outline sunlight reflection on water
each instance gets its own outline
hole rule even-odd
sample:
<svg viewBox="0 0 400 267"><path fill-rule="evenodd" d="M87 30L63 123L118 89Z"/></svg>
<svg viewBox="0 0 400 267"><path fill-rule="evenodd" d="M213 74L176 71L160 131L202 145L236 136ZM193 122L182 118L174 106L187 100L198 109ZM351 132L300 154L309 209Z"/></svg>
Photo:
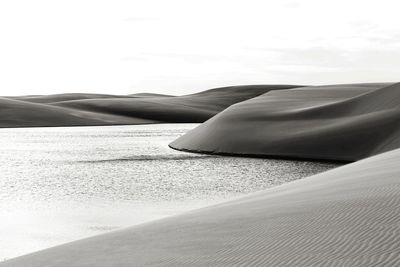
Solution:
<svg viewBox="0 0 400 267"><path fill-rule="evenodd" d="M167 144L198 124L161 124L157 125L90 127L30 128L20 129L0 129L0 237L0 259L9 258L70 241L120 228L179 213L191 209L219 202L228 198L238 196L311 175L337 166L336 164L298 161L211 156L181 152L170 149Z"/></svg>

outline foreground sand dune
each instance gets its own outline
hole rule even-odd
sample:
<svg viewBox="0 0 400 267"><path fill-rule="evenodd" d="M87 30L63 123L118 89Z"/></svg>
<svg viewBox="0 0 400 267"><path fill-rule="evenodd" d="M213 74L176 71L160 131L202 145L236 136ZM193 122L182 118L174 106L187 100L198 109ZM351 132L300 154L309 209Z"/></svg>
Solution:
<svg viewBox="0 0 400 267"><path fill-rule="evenodd" d="M381 84L357 84L305 87L288 90L272 91L255 98L233 105L169 145L173 148L188 151L223 154L302 158L332 160L353 161L400 147L400 84L379 83Z"/></svg>
<svg viewBox="0 0 400 267"><path fill-rule="evenodd" d="M287 89L297 87L292 85L255 85L253 86L237 86L218 88L191 95L181 96L173 96L154 94L136 94L124 96L97 94L64 94L44 96L34 96L4 97L0 98L0 127L58 126L95 125L110 125L177 122L203 122L232 104L258 96L271 90Z"/></svg>
<svg viewBox="0 0 400 267"><path fill-rule="evenodd" d="M400 266L400 225L398 219L400 215L400 150L394 150L314 176L263 191L232 201L169 218L60 246L4 262L0 266L247 266Z"/></svg>

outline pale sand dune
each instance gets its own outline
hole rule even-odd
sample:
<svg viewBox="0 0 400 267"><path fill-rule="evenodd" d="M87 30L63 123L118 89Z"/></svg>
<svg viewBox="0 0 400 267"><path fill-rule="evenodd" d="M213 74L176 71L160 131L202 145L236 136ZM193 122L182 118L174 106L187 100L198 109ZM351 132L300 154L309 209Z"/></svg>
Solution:
<svg viewBox="0 0 400 267"><path fill-rule="evenodd" d="M400 147L400 84L380 83L382 84L357 84L305 87L288 90L272 91L255 98L233 105L169 145L173 148L187 151L208 153L301 158L334 160L353 161Z"/></svg>
<svg viewBox="0 0 400 267"><path fill-rule="evenodd" d="M400 150L395 150L314 176L263 191L232 201L169 218L60 246L4 262L0 266L205 266L400 266L400 226L399 222L400 210Z"/></svg>
<svg viewBox="0 0 400 267"><path fill-rule="evenodd" d="M293 85L256 85L252 86L236 86L212 89L196 94L181 96L173 96L143 93L124 96L97 94L64 94L44 96L34 96L6 97L0 98L0 127L58 126L95 125L111 125L155 123L203 122L232 104L258 96L271 90L277 90L298 87Z"/></svg>

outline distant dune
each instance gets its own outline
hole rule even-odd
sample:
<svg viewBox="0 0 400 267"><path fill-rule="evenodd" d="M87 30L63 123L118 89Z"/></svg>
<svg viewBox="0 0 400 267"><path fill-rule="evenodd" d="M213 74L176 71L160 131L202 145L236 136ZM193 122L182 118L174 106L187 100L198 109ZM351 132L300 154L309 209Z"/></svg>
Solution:
<svg viewBox="0 0 400 267"><path fill-rule="evenodd" d="M287 89L297 87L293 85L255 85L251 86L237 86L218 88L191 95L179 96L174 96L146 93L123 96L117 95L91 94L76 94L40 95L9 97L0 97L0 127L18 127L51 126L117 125L130 124L157 123L176 123L185 122L192 123L203 122L232 104L258 96L271 90Z"/></svg>
<svg viewBox="0 0 400 267"><path fill-rule="evenodd" d="M89 125L101 125L124 124L134 124L153 123L155 121L138 118L131 118L110 114L86 111L75 109L70 109L51 105L18 100L6 98L0 98L0 127L25 127L48 126L66 126Z"/></svg>
<svg viewBox="0 0 400 267"><path fill-rule="evenodd" d="M262 95L231 106L206 122L170 144L172 148L188 151L222 154L300 158L327 160L353 161L400 147L400 84L381 83L379 84L356 84L304 87L288 90L272 91Z"/></svg>
<svg viewBox="0 0 400 267"><path fill-rule="evenodd" d="M400 225L398 221L400 214L400 150L395 150L307 178L272 188L232 201L157 221L52 248L4 262L0 266L188 266L400 266Z"/></svg>
<svg viewBox="0 0 400 267"><path fill-rule="evenodd" d="M75 93L71 93L69 94L65 94L43 95L34 95L22 96L6 97L8 98L17 100L30 102L35 103L49 103L61 101L75 100L90 99L95 99L104 98L102 99L111 98L121 98L130 97L128 96L111 95L105 94L95 94Z"/></svg>

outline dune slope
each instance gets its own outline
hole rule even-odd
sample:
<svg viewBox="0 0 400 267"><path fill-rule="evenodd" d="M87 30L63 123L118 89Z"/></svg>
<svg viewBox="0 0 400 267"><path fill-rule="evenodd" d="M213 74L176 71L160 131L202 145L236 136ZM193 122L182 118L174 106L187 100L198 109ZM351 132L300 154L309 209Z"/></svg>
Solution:
<svg viewBox="0 0 400 267"><path fill-rule="evenodd" d="M6 97L0 98L0 127L48 126L104 125L155 123L203 122L232 104L260 95L271 90L287 89L297 87L292 85L255 85L253 86L237 86L218 88L191 95L181 96L174 96L154 94L136 94L123 96L117 95L91 94L64 94L44 96L32 96Z"/></svg>
<svg viewBox="0 0 400 267"><path fill-rule="evenodd" d="M400 262L400 225L397 220L400 215L400 168L398 164L400 160L400 150L394 150L314 176L259 192L239 199L166 219L67 244L4 262L0 266L308 266L398 266Z"/></svg>
<svg viewBox="0 0 400 267"><path fill-rule="evenodd" d="M357 160L386 151L400 147L400 84L383 84L357 84L305 87L288 90L272 91L262 95L231 106L219 114L170 144L172 148L189 151L222 154L302 158L349 161Z"/></svg>
<svg viewBox="0 0 400 267"><path fill-rule="evenodd" d="M138 118L131 118L113 115L111 114L99 114L93 112L69 109L45 104L27 102L13 99L1 98L0 96L0 127L18 127L22 126L26 127L49 126L63 126L67 125L71 126L88 125L124 124L133 124L154 123L155 121Z"/></svg>
<svg viewBox="0 0 400 267"><path fill-rule="evenodd" d="M87 99L108 98L123 98L128 96L111 95L105 94L97 94L75 93L67 93L65 94L41 95L16 96L10 97L6 97L8 98L17 100L30 102L37 103L49 103L61 101L74 100Z"/></svg>
<svg viewBox="0 0 400 267"><path fill-rule="evenodd" d="M170 97L160 96L151 96L143 98L135 98L115 99L111 98L107 99L88 99L65 101L54 103L54 105L70 108L110 114L116 114L124 116L155 120L166 122L203 122L232 104L246 100L260 95L271 90L275 90L292 88L295 86L287 85L255 85L251 86L236 86L212 89L200 93L182 96Z"/></svg>

